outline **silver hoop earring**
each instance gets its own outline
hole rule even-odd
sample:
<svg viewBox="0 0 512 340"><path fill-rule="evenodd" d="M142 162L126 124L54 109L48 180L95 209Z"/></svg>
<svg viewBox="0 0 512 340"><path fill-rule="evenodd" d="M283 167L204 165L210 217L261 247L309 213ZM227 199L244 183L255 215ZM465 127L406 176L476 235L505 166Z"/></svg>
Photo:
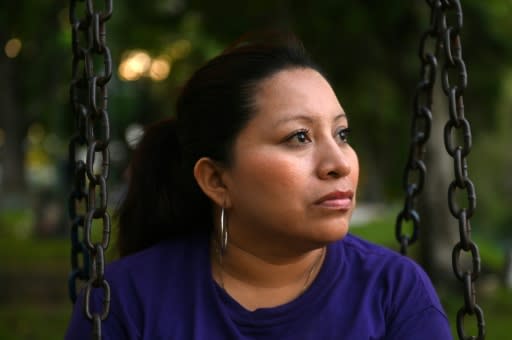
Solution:
<svg viewBox="0 0 512 340"><path fill-rule="evenodd" d="M224 206L221 210L220 225L220 249L222 254L225 250L226 250L228 241L228 233L226 219Z"/></svg>

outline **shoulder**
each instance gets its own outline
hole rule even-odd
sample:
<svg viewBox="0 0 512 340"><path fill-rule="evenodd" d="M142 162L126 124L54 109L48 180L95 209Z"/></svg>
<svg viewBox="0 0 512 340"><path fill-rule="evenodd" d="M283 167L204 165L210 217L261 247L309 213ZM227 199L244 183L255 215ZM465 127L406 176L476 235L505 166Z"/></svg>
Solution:
<svg viewBox="0 0 512 340"><path fill-rule="evenodd" d="M421 272L423 271L419 265L415 261L408 257L402 255L396 251L383 246L362 239L349 233L346 237L339 242L339 247L343 248L345 258L354 261L360 261L371 265L375 268L383 268L399 270L400 269L410 269L417 270Z"/></svg>
<svg viewBox="0 0 512 340"><path fill-rule="evenodd" d="M178 288L181 284L184 273L193 272L196 267L204 266L204 253L208 251L208 244L206 238L196 237L176 240L164 241L142 251L123 257L108 264L105 270L105 277L113 292L113 298L117 297L122 301L122 297L131 296L136 300L147 301L158 297L158 292L171 293L168 287Z"/></svg>
<svg viewBox="0 0 512 340"><path fill-rule="evenodd" d="M344 256L348 265L359 271L364 271L367 277L373 277L377 286L384 291L389 298L394 301L404 301L413 298L423 301L423 303L435 306L437 308L441 309L439 299L430 279L425 271L417 262L412 259L386 247L369 242L353 235L349 234L340 242L340 246L344 248Z"/></svg>
<svg viewBox="0 0 512 340"><path fill-rule="evenodd" d="M190 284L191 280L185 279L204 268L208 245L207 238L198 236L162 242L144 250L119 259L108 264L105 271L105 278L111 288L111 305L110 312L113 316L111 322L118 320L127 327L127 332L135 334L143 329L142 325L150 323L157 325L162 315L173 316L170 306L183 306L184 301L193 293L186 283ZM96 305L101 305L102 297L98 294L94 295Z"/></svg>
<svg viewBox="0 0 512 340"><path fill-rule="evenodd" d="M385 247L362 239L349 233L345 238L338 242L338 247L342 248L345 259L352 261L359 262L373 266L377 266L378 268L385 267L417 266L412 260L391 249Z"/></svg>
<svg viewBox="0 0 512 340"><path fill-rule="evenodd" d="M142 250L117 259L107 264L106 270L107 276L115 276L122 273L131 272L136 266L140 270L146 270L146 271L152 267L157 266L161 259L175 253L181 247L181 242L169 241L162 241L157 244Z"/></svg>
<svg viewBox="0 0 512 340"><path fill-rule="evenodd" d="M399 328L405 323L425 322L439 325L446 332L447 318L436 291L429 277L422 267L412 259L388 248L363 240L353 235L347 235L339 244L345 259L344 267L349 267L350 273L361 279L352 285L365 285L365 290L380 302L388 325Z"/></svg>
<svg viewBox="0 0 512 340"><path fill-rule="evenodd" d="M206 238L202 237L190 237L176 240L166 240L143 250L118 259L108 264L106 270L106 277L115 277L119 275L125 275L129 274L138 275L157 274L182 265L184 259L194 260L194 256L198 256L200 252L198 250L208 246ZM165 268L168 270L163 270Z"/></svg>
<svg viewBox="0 0 512 340"><path fill-rule="evenodd" d="M106 298L104 289L93 289L91 295L90 308L97 311L102 310L105 301L110 301L109 316L102 324L103 332L105 337L133 339L142 337L146 325L150 324L156 327L160 324L162 316L166 316L168 324L173 316L170 306L184 305L183 301L186 297L182 276L186 273L194 271L193 267L203 265L203 254L208 246L208 242L198 237L169 241L165 241L141 251L111 262L105 267L105 278L109 288L109 297ZM85 302L82 290L81 297L75 306L71 322L68 331L68 338L79 339L84 338L85 334L89 334L90 324L83 314L82 309Z"/></svg>

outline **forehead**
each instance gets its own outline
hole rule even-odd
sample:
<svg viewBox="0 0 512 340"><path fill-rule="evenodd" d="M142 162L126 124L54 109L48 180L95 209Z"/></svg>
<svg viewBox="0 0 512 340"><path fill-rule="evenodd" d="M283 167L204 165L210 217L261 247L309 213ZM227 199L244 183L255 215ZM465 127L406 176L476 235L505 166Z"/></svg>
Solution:
<svg viewBox="0 0 512 340"><path fill-rule="evenodd" d="M273 121L279 120L288 115L308 115L313 118L317 116L326 116L339 115L343 110L332 88L326 79L318 71L308 68L295 68L281 71L263 80L256 89L254 95L255 113Z"/></svg>

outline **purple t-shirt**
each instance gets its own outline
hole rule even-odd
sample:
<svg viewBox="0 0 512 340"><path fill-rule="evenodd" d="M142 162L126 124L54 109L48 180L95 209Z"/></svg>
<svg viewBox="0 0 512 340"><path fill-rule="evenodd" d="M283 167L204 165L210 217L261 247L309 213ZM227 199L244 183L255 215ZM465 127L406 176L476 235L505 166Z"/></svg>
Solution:
<svg viewBox="0 0 512 340"><path fill-rule="evenodd" d="M275 307L248 311L227 294L212 278L211 271L208 239L199 237L175 241L167 241L140 252L113 262L107 266L106 277L111 286L112 296L109 316L102 324L103 339L294 339L342 339L437 340L452 339L448 322L431 282L422 269L410 259L383 247L372 244L348 234L344 239L328 246L324 263L314 282L303 294L291 302ZM83 315L83 299L78 300L65 339L90 339L92 324ZM100 309L101 297L92 295L96 310Z"/></svg>

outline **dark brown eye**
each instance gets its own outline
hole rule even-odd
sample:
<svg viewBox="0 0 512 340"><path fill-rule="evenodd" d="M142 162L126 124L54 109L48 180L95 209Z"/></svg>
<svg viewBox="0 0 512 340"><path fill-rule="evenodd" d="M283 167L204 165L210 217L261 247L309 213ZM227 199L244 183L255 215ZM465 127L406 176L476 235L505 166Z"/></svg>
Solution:
<svg viewBox="0 0 512 340"><path fill-rule="evenodd" d="M338 138L339 137L342 142L348 142L348 140L350 129L348 128L342 128L344 129L340 129L337 133Z"/></svg>
<svg viewBox="0 0 512 340"><path fill-rule="evenodd" d="M298 146L299 145L310 143L312 140L309 133L309 130L305 129L300 130L296 131L295 132L288 136L285 140L286 143L292 145Z"/></svg>
<svg viewBox="0 0 512 340"><path fill-rule="evenodd" d="M309 137L308 136L307 131L301 131L295 134L295 136L296 140L301 143L305 143L309 141Z"/></svg>

